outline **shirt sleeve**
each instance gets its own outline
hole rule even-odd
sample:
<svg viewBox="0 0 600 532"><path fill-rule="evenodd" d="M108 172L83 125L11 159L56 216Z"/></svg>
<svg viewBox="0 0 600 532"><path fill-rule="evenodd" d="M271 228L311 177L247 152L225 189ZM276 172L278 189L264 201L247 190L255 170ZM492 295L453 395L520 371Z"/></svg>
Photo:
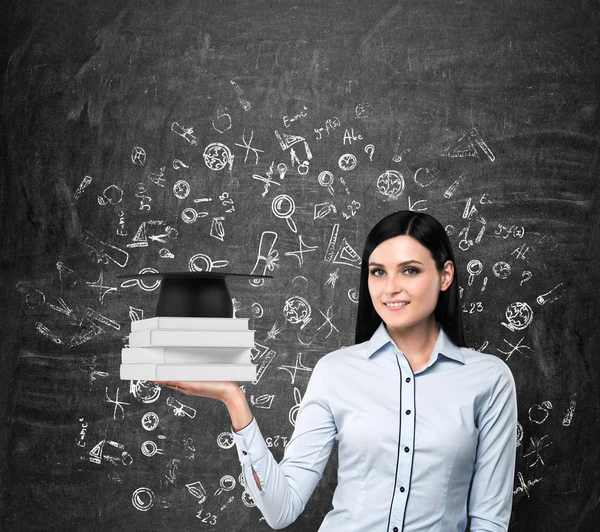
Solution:
<svg viewBox="0 0 600 532"><path fill-rule="evenodd" d="M262 435L255 418L245 427L236 432L232 430L242 468L245 486L267 522L274 529L281 529L294 522L301 513L319 481L331 453L337 430L333 416L326 400L324 370L323 364L319 360L314 368L297 414L294 431L285 449L282 461L278 464L269 449ZM261 486L260 490L255 480L252 469L256 472Z"/></svg>
<svg viewBox="0 0 600 532"><path fill-rule="evenodd" d="M488 400L482 409L478 427L479 431L475 465L469 505L469 515L471 519L470 532L507 532L511 513L516 456L517 410L516 389L513 376L507 364L498 358L499 362L492 383L491 392Z"/></svg>

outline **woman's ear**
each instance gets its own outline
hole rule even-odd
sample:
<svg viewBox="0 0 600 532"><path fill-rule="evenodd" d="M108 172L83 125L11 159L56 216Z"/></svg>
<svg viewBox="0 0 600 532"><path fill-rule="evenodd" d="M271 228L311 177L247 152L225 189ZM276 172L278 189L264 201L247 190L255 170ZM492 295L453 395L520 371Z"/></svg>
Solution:
<svg viewBox="0 0 600 532"><path fill-rule="evenodd" d="M454 277L454 265L451 260L447 260L444 265L441 274L441 286L439 290L444 291L448 289L452 282Z"/></svg>

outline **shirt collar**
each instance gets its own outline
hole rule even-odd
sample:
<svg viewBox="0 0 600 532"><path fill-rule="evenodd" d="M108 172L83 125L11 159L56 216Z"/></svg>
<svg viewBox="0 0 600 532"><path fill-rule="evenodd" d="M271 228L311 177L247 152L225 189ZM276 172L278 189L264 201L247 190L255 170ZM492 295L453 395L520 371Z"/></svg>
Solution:
<svg viewBox="0 0 600 532"><path fill-rule="evenodd" d="M459 362L463 364L465 363L464 357L459 347L455 345L441 326L440 322L436 321L439 330L439 334L431 354L428 366L436 360L439 354ZM370 358L388 344L395 345L386 328L384 322L381 322L379 326L366 344L366 349L364 353L366 358Z"/></svg>

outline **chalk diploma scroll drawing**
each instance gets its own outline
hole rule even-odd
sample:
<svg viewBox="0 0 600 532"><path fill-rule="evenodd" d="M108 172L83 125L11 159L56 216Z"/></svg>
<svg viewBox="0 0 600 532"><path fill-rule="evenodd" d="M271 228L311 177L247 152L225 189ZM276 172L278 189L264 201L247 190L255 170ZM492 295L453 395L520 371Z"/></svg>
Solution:
<svg viewBox="0 0 600 532"><path fill-rule="evenodd" d="M122 275L118 277L140 279L149 277L160 278L161 282L155 317L132 322L128 347L121 350L120 378L124 380L216 380L253 381L256 377L256 365L251 362L251 349L254 345L254 330L248 330L248 319L234 318L232 301L225 279L242 279L269 278L273 276L248 275L218 272L163 272L157 273Z"/></svg>

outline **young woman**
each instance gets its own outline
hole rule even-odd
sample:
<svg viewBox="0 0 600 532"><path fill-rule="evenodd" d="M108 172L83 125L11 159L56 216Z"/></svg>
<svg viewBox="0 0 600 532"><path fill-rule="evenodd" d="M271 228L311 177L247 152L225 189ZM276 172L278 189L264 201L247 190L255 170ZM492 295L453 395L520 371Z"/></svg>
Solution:
<svg viewBox="0 0 600 532"><path fill-rule="evenodd" d="M228 408L246 487L271 528L280 529L297 520L323 473L335 439L338 443L338 484L333 495L333 509L326 514L319 532L464 532L469 521L471 532L507 531L511 509L516 449L517 409L515 386L509 367L499 358L467 348L464 333L458 283L452 246L442 225L429 214L401 210L385 217L372 229L366 239L362 259L355 344L327 354L316 363L298 412L295 428L279 464L274 459L239 387L233 382L168 382L160 383L188 394L220 399Z"/></svg>

